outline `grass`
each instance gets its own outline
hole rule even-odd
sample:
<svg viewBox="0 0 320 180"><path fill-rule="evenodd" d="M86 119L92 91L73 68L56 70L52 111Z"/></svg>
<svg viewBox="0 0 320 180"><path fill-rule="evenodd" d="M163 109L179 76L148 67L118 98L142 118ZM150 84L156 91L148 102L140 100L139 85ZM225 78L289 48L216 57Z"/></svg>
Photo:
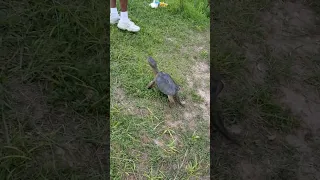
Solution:
<svg viewBox="0 0 320 180"><path fill-rule="evenodd" d="M264 1L254 1L238 2L232 5L230 1L226 2L218 2L213 10L213 15L216 20L215 27L212 36L214 42L220 42L221 46L213 45L213 52L211 60L212 65L216 66L225 77L226 81L231 81L236 84L230 88L232 93L228 95L227 99L223 99L225 108L239 111L237 115L245 117L249 109L256 108L260 109L263 112L272 114L280 118L287 119L287 124L280 124L279 121L273 118L273 120L278 122L271 127L276 128L280 126L285 126L285 129L291 129L295 127L294 120L284 113L279 105L273 99L274 88L270 85L277 82L277 72L281 72L286 65L284 61L281 67L279 64L274 64L274 68L270 66L268 75L264 79L267 83L261 84L254 82L249 78L248 69L248 63L250 63L243 49L245 47L245 43L252 43L254 44L264 42L263 39L266 32L262 31L258 12L269 8L272 1L266 0ZM264 56L262 60L270 61L270 55L268 51L262 52ZM275 69L277 65L281 69ZM223 11L220 9L226 9Z"/></svg>
<svg viewBox="0 0 320 180"><path fill-rule="evenodd" d="M108 163L107 154L109 127L111 144L110 172L112 179L177 179L206 178L209 173L209 154L208 123L203 116L206 112L201 107L206 100L200 96L197 90L207 88L200 83L205 81L205 73L199 75L193 68L200 63L209 63L209 25L207 1L165 1L170 5L165 8L151 9L148 5L150 1L129 1L129 17L141 27L141 31L136 34L120 31L115 26L111 26L110 39L111 49L110 56L111 80L109 81L107 60L109 56L108 47L109 43L107 7L105 1L96 0L90 1L7 1L0 1L0 82L1 109L0 138L0 179L106 179L109 174L106 170ZM274 134L281 137L293 132L299 125L298 117L280 105L274 97L280 80L292 81L293 72L288 68L293 62L289 54L282 59L272 56L272 50L263 44L267 33L260 24L260 12L271 9L271 0L251 1L215 1L213 6L214 28L211 34L211 63L225 76L226 88L221 97L221 103L226 124L237 123L243 125L247 147L238 149L224 143L220 136L214 139L214 150L213 179L236 179L242 174L235 170L238 162L246 157L253 164L258 164L268 169L266 176L272 179L292 179L296 178L300 155L297 149L280 140L269 141L267 137ZM186 109L178 108L169 109L166 105L168 99L156 90L148 90L144 87L153 77L146 60L149 55L155 58L160 69L171 74L176 81L182 86L181 97L186 103ZM252 81L252 76L248 71L248 62L244 49L247 43L259 46L263 60L267 65L269 70L262 84ZM304 82L313 86L319 87L320 82L318 66L314 66L313 72L307 77L303 77ZM309 4L315 12L319 13L319 4L310 0ZM108 109L108 87L110 81L111 85L111 110ZM105 116L111 115L110 126ZM319 56L313 56L313 63L316 63ZM313 144L312 148L316 149L318 144Z"/></svg>
<svg viewBox="0 0 320 180"><path fill-rule="evenodd" d="M0 25L1 37L1 70L0 74L1 88L1 116L2 122L0 126L0 179L105 179L108 174L105 172L107 161L107 135L108 125L105 114L109 114L108 104L109 100L107 93L109 83L108 70L106 62L108 55L108 34L106 30L108 26L105 2L97 0L89 1L24 1L0 1L0 8L1 20Z"/></svg>
<svg viewBox="0 0 320 180"><path fill-rule="evenodd" d="M234 147L231 145L226 145L221 137L217 136L213 141L214 151L213 155L214 159L212 175L214 179L249 179L246 173L257 178L278 179L294 179L297 175L297 169L299 169L300 153L297 149L287 143L285 139L286 135L293 134L301 125L300 121L301 117L298 117L289 109L279 102L279 92L280 82L293 82L295 72L290 68L294 61L292 56L286 55L280 58L273 55L272 47L268 46L265 39L268 38L268 32L262 25L263 12L271 10L274 1L270 0L258 1L254 0L246 1L229 1L215 1L212 12L213 20L211 38L211 42L216 42L211 47L210 57L211 61L211 66L215 66L223 75L226 84L225 89L220 98L222 112L227 126L236 125L240 126L242 131L238 138L247 144L242 148ZM256 50L251 52L259 55L259 61L264 62L268 69L261 81L256 81L256 74L252 73L250 68L255 62L250 61L248 57L247 50L251 44ZM316 73L312 72L310 79L315 87L318 83L316 79ZM255 169L249 173L251 166L247 167L240 163L248 163ZM277 138L273 141L268 140L269 135L276 135ZM271 164L264 162L270 160ZM243 172L240 168L244 168Z"/></svg>
<svg viewBox="0 0 320 180"><path fill-rule="evenodd" d="M209 176L209 139L207 135L209 129L208 122L203 121L201 109L195 108L189 111L198 114L195 118L196 126L193 130L188 127L188 122L183 116L187 109L174 107L170 110L167 106L167 98L157 90L149 90L145 87L154 78L147 61L148 56L152 56L157 61L159 69L172 75L174 79L183 89L180 94L181 98L187 103L187 108L192 104L197 104L203 101L197 93L197 87L188 88L187 76L192 76L193 65L197 62L209 63L209 19L207 15L210 9L205 9L205 1L197 1L199 4L193 5L194 1L184 1L184 11L181 10L180 1L166 1L169 7L154 9L150 8L147 1L131 1L129 7L129 16L135 23L141 27L141 31L135 34L121 31L116 26L112 26L110 32L111 58L110 62L111 74L111 150L111 179L185 179L193 177ZM168 123L177 123L182 121L181 125L171 127ZM194 50L199 47L204 47L199 52Z"/></svg>

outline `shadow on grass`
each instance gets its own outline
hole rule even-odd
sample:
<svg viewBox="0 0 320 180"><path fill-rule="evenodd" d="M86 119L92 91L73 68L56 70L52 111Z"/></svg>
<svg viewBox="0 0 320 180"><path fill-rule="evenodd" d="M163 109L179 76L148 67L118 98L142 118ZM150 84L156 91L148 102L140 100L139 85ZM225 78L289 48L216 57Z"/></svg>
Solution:
<svg viewBox="0 0 320 180"><path fill-rule="evenodd" d="M108 56L108 36L105 29L107 27L105 6L101 6L105 1L26 1L1 1L1 23L0 27L1 35L1 95L3 100L1 106L2 112L1 135L0 140L1 146L0 151L1 157L0 179L37 179L41 178L60 179L84 178L103 179L107 177L106 170L107 156L106 147L108 126L106 122L106 116L109 112L108 107L109 100L107 93L109 81L106 60Z"/></svg>

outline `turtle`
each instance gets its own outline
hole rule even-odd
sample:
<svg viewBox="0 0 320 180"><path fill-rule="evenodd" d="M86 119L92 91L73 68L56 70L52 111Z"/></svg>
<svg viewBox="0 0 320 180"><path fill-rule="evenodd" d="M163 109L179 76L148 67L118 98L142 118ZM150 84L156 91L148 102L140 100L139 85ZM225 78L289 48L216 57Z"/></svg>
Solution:
<svg viewBox="0 0 320 180"><path fill-rule="evenodd" d="M178 91L180 90L180 86L176 84L170 75L164 72L158 70L157 64L155 60L151 57L148 57L148 62L151 67L155 77L147 86L148 89L150 89L154 87L156 85L159 90L163 93L168 96L169 103L169 107L171 107L171 103L172 104L178 103L180 106L184 107L184 105L182 104L178 95Z"/></svg>
<svg viewBox="0 0 320 180"><path fill-rule="evenodd" d="M224 83L222 82L222 78L220 74L218 73L211 67L210 84L210 92L211 102L210 100L211 105L210 105L213 109L211 117L212 122L214 127L226 138L236 144L240 146L242 145L234 139L233 139L228 131L225 127L222 119L221 114L217 109L217 98L220 93L223 89L224 87Z"/></svg>

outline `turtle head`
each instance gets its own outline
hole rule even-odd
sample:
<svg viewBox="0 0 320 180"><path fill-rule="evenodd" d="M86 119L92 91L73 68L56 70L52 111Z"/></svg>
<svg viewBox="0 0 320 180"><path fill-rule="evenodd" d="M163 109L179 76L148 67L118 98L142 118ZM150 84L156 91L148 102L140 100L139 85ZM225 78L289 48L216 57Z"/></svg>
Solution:
<svg viewBox="0 0 320 180"><path fill-rule="evenodd" d="M159 72L158 70L156 61L151 57L149 57L148 60L148 62L152 69L155 75Z"/></svg>

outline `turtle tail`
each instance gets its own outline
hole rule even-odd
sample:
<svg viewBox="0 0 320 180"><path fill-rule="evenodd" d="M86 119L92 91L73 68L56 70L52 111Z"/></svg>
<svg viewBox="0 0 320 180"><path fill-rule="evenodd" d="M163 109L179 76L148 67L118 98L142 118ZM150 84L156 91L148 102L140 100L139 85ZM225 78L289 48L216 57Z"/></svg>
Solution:
<svg viewBox="0 0 320 180"><path fill-rule="evenodd" d="M156 61L151 57L149 57L148 60L148 62L152 69L155 75L160 71L158 70Z"/></svg>

